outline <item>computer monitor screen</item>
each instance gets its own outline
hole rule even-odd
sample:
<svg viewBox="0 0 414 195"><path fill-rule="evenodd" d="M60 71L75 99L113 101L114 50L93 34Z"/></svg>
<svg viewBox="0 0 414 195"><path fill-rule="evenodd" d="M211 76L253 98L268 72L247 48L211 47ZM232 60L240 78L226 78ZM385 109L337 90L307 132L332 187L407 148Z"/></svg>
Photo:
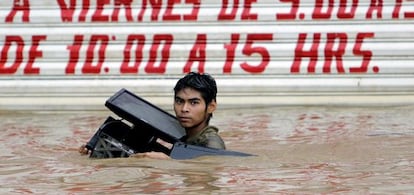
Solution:
<svg viewBox="0 0 414 195"><path fill-rule="evenodd" d="M134 124L138 124L145 123L153 127L157 130L163 135L167 136L166 139L171 139L168 141L177 141L185 135L185 131L183 127L179 124L178 120L172 115L147 101L141 98L126 89L122 89L107 100L105 105L112 111L117 114L117 115Z"/></svg>

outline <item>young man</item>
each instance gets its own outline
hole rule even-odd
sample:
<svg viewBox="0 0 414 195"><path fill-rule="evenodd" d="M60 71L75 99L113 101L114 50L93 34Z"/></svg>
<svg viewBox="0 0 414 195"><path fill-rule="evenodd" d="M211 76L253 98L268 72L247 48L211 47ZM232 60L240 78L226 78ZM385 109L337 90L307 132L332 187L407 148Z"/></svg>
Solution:
<svg viewBox="0 0 414 195"><path fill-rule="evenodd" d="M217 107L216 96L217 92L217 88L215 80L210 75L191 72L178 81L174 89L175 94L174 97L174 110L177 118L180 123L186 130L186 135L182 141L190 144L220 149L225 149L225 145L218 133L218 129L213 126L209 126L209 122L213 114Z"/></svg>
<svg viewBox="0 0 414 195"><path fill-rule="evenodd" d="M174 110L179 123L186 129L186 136L181 140L189 144L220 149L225 149L225 145L222 139L218 134L218 130L215 126L210 126L209 122L213 114L217 107L216 97L217 91L217 86L213 77L207 74L203 74L191 72L179 80L174 88ZM138 153L130 156L139 158L142 157L159 158L163 159L169 157L165 154L160 152L149 152L145 153ZM88 154L89 151L83 146L78 150L82 154Z"/></svg>

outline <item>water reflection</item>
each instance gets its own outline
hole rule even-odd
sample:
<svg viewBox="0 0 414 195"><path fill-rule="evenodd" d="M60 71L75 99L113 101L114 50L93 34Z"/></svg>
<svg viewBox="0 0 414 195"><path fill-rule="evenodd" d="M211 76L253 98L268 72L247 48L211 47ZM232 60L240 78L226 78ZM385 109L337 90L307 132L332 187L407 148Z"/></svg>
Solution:
<svg viewBox="0 0 414 195"><path fill-rule="evenodd" d="M340 107L289 107L219 110L211 121L219 127L229 149L257 154L257 156L244 158L236 157L204 157L190 160L116 159L92 160L77 154L77 147L88 140L109 113L105 112L57 113L1 113L0 136L0 194L49 194L130 193L145 194L160 193L169 194L198 193L295 193L409 193L414 191L414 120L414 107L374 107L362 108Z"/></svg>

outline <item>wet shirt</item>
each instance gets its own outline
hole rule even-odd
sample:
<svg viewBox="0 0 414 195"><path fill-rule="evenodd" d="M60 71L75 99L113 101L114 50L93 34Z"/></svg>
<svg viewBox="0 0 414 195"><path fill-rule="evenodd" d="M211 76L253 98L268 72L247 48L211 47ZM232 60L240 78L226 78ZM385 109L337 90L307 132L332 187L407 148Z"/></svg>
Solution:
<svg viewBox="0 0 414 195"><path fill-rule="evenodd" d="M186 138L188 137L184 137L184 141L188 144L206 147L220 149L225 149L225 145L223 140L222 139L218 134L218 130L219 129L214 126L207 126L200 132L196 135L192 137Z"/></svg>

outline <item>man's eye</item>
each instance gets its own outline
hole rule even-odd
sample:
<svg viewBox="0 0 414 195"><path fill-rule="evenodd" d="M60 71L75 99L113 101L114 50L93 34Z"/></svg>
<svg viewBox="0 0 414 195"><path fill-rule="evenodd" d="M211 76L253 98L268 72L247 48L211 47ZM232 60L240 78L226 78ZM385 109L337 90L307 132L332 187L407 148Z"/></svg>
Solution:
<svg viewBox="0 0 414 195"><path fill-rule="evenodd" d="M183 100L181 99L175 99L175 103L178 104L183 104Z"/></svg>
<svg viewBox="0 0 414 195"><path fill-rule="evenodd" d="M199 101L191 101L191 104L194 105L199 104Z"/></svg>

